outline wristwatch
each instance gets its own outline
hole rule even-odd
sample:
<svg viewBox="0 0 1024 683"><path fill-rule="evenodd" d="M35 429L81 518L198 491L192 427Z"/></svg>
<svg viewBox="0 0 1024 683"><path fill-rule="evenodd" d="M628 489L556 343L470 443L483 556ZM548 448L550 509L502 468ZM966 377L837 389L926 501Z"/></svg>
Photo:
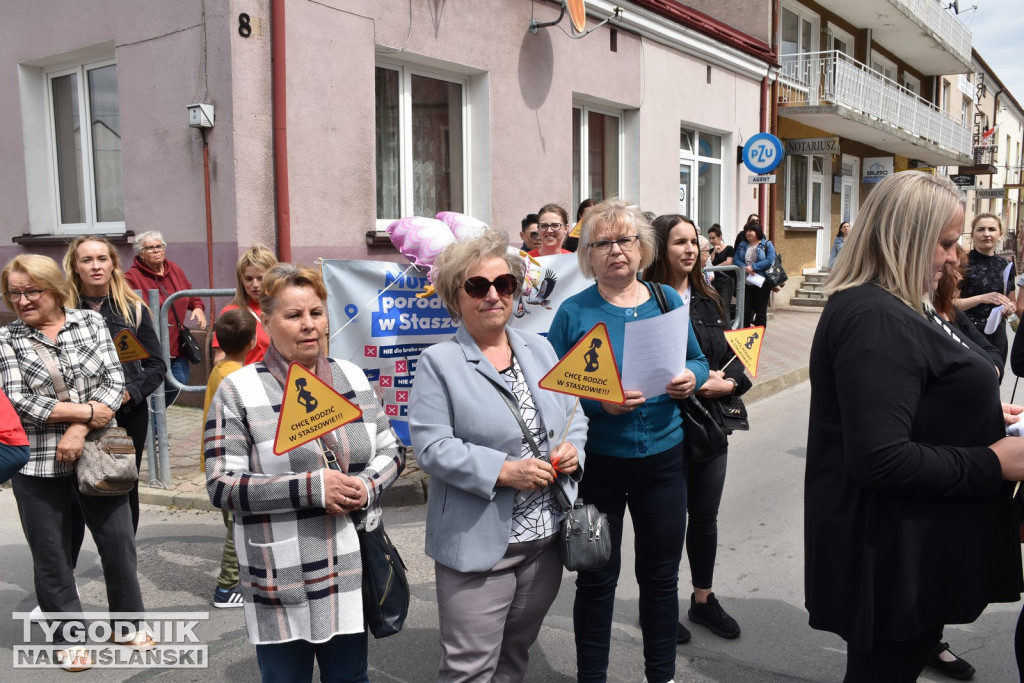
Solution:
<svg viewBox="0 0 1024 683"><path fill-rule="evenodd" d="M733 378L724 378L725 380L729 382L733 385L733 389L731 393L735 393L735 392L738 388L738 381Z"/></svg>

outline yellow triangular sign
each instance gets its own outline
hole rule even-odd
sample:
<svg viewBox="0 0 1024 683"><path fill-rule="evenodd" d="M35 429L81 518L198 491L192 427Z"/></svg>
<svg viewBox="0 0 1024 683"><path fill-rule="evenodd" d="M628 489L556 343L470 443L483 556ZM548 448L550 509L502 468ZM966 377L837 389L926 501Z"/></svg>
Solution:
<svg viewBox="0 0 1024 683"><path fill-rule="evenodd" d="M757 374L757 368L765 330L764 326L753 327L724 331L727 341L739 360L755 379Z"/></svg>
<svg viewBox="0 0 1024 683"><path fill-rule="evenodd" d="M598 323L585 335L539 383L541 388L575 396L618 404L624 403L625 398L605 323Z"/></svg>
<svg viewBox="0 0 1024 683"><path fill-rule="evenodd" d="M121 363L149 359L150 355L130 330L125 328L114 337L113 342L118 355L119 360Z"/></svg>
<svg viewBox="0 0 1024 683"><path fill-rule="evenodd" d="M581 233L582 220L579 220L572 229L567 236L570 237L579 238Z"/></svg>
<svg viewBox="0 0 1024 683"><path fill-rule="evenodd" d="M360 409L331 387L301 365L294 362L289 367L273 449L274 455L279 455L311 441L360 417L362 413Z"/></svg>

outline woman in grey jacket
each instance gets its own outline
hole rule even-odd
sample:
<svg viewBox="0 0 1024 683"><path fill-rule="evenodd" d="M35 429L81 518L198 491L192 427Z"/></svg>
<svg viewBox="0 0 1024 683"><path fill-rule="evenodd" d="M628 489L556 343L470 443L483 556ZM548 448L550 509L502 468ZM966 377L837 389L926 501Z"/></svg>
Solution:
<svg viewBox="0 0 1024 683"><path fill-rule="evenodd" d="M562 571L554 538L562 513L553 489L559 485L573 501L582 469L587 420L573 398L541 389L537 384L559 360L549 343L540 336L506 328L524 279L522 260L509 254L506 234L490 230L478 237L450 245L436 261L435 288L454 319L463 323L454 338L428 348L418 360L409 413L411 437L418 464L430 475L425 552L434 559L442 651L438 681L523 681L526 676L529 649L560 586ZM540 455L525 440L519 420L524 422Z"/></svg>

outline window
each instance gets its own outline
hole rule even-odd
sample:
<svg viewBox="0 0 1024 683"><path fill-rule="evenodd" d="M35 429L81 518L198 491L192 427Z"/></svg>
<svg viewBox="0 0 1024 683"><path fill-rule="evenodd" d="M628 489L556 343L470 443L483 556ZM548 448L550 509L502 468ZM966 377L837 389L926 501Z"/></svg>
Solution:
<svg viewBox="0 0 1024 683"><path fill-rule="evenodd" d="M874 72L891 81L895 81L897 72L895 64L878 53L872 50L871 59L871 67Z"/></svg>
<svg viewBox="0 0 1024 683"><path fill-rule="evenodd" d="M400 66L378 65L375 72L376 214L379 222L387 222L405 216L432 216L441 211L465 212L466 208L467 175L465 171L466 83L461 80Z"/></svg>
<svg viewBox="0 0 1024 683"><path fill-rule="evenodd" d="M577 207L584 198L591 198L599 202L608 198L620 196L621 190L622 128L620 115L616 113L596 111L585 105L573 107L572 116L573 165L573 181L574 203Z"/></svg>
<svg viewBox="0 0 1024 683"><path fill-rule="evenodd" d="M971 106L971 100L968 98L963 98L961 106L961 124L965 125L969 125L969 121Z"/></svg>
<svg viewBox="0 0 1024 683"><path fill-rule="evenodd" d="M117 74L116 64L111 60L49 71L45 73L50 140L58 225L61 232L82 233L93 232L106 233L124 231L124 198Z"/></svg>
<svg viewBox="0 0 1024 683"><path fill-rule="evenodd" d="M920 95L921 90L920 81L919 79L904 72L902 76L902 83L904 88L909 92L915 95Z"/></svg>
<svg viewBox="0 0 1024 683"><path fill-rule="evenodd" d="M853 56L854 44L853 37L848 33L829 23L828 31L829 50L837 51L851 57Z"/></svg>
<svg viewBox="0 0 1024 683"><path fill-rule="evenodd" d="M818 51L818 43L814 40L817 17L805 13L804 8L796 8L782 7L781 26L780 25L782 64L797 61L793 55L806 54Z"/></svg>
<svg viewBox="0 0 1024 683"><path fill-rule="evenodd" d="M701 229L705 229L715 223L721 223L722 189L722 160L723 138L716 134L683 128L680 135L680 213L691 217Z"/></svg>
<svg viewBox="0 0 1024 683"><path fill-rule="evenodd" d="M795 155L787 157L786 178L787 187L786 224L822 225L822 208L825 203L824 191L825 163L824 157L819 155Z"/></svg>

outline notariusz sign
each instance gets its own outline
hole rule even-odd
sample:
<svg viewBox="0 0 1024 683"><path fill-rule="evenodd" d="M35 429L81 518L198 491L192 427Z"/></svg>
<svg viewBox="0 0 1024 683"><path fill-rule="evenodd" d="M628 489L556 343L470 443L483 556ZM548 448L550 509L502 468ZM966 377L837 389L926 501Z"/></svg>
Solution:
<svg viewBox="0 0 1024 683"><path fill-rule="evenodd" d="M840 152L840 139L837 135L832 137L787 139L785 142L785 148L786 154L795 155L811 155L815 154L830 155L838 155Z"/></svg>

